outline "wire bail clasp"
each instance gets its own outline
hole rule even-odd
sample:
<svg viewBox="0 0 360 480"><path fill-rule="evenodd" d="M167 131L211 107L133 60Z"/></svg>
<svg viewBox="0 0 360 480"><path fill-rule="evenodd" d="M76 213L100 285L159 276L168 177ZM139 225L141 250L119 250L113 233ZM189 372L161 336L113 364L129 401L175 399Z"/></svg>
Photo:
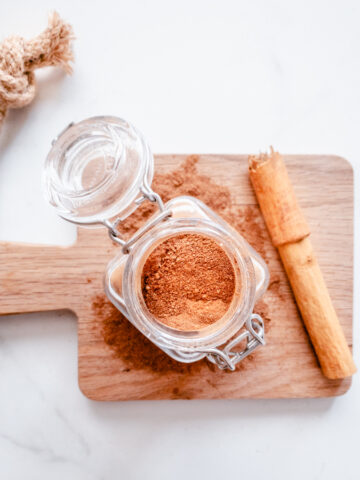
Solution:
<svg viewBox="0 0 360 480"><path fill-rule="evenodd" d="M265 345L265 336L264 323L262 317L257 314L252 314L246 322L246 330L236 337L225 346L223 350L216 348L211 349L206 351L206 356L209 361L217 365L222 370L227 369L234 371L237 364L253 352L257 348L262 345ZM233 351L233 348L240 344L246 339L246 347L240 352Z"/></svg>
<svg viewBox="0 0 360 480"><path fill-rule="evenodd" d="M130 247L142 236L156 225L169 218L172 214L171 210L166 209L164 204L159 194L158 194L152 190L145 179L144 180L143 184L140 188L141 196L134 201L135 205L140 206L145 201L147 200L158 206L159 212L150 222L148 222L135 233L129 240L125 240L117 229L118 225L122 223L123 219L117 218L113 223L109 220L105 220L101 223L108 228L109 237L112 241L122 246L122 250L124 254L128 254L130 251Z"/></svg>

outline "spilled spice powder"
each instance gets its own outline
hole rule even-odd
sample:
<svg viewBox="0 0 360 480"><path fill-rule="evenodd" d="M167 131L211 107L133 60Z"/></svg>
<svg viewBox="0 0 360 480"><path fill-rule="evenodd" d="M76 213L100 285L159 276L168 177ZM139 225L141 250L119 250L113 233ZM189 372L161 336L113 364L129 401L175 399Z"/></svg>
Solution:
<svg viewBox="0 0 360 480"><path fill-rule="evenodd" d="M217 367L209 362L198 362L190 364L181 363L171 358L151 342L120 313L116 308L107 298L105 294L100 294L95 297L92 303L92 310L95 317L101 324L100 328L104 341L112 350L114 357L121 359L123 363L123 371L138 370L146 369L159 374L175 373L182 374L195 374L204 368L213 372Z"/></svg>
<svg viewBox="0 0 360 480"><path fill-rule="evenodd" d="M198 173L196 165L199 159L198 155L192 155L187 157L183 163L176 169L166 174L155 174L152 184L152 189L158 193L164 202L166 202L175 197L183 195L193 196L199 199L216 212L221 215L227 212L231 215L231 196L228 188L217 184L209 177ZM129 217L121 224L118 227L122 234L130 236L137 231L156 209L153 204L145 202Z"/></svg>
<svg viewBox="0 0 360 480"><path fill-rule="evenodd" d="M158 192L165 202L177 196L188 195L198 198L226 220L243 235L246 240L262 255L264 259L268 261L268 253L273 248L258 207L249 205L239 206L234 205L228 188L217 184L209 177L198 173L196 165L199 156L191 155L176 169L166 174L155 174L152 186L154 191ZM191 364L183 364L172 359L158 348L143 335L118 311L103 294L95 297L92 303L92 309L95 317L102 325L102 334L105 342L112 350L114 356L122 360L125 366L124 370L139 369L147 369L160 374L176 373L187 374L198 374L203 368L217 372L217 367L210 363L201 361ZM124 236L131 236L154 213L155 207L146 201L129 217L119 227ZM264 296L255 306L254 312L262 316L265 322L266 331L268 334L271 321L270 316L270 309ZM266 295L276 296L277 301L281 300L279 288L279 276L271 272L272 281ZM237 370L242 370L255 358L251 355L238 365Z"/></svg>
<svg viewBox="0 0 360 480"><path fill-rule="evenodd" d="M162 323L177 330L198 330L212 324L221 318L227 311L233 297L235 286L235 276L233 267L229 258L224 250L212 239L203 235L187 233L170 237L155 248L146 261L142 272L142 290L145 302L149 311Z"/></svg>

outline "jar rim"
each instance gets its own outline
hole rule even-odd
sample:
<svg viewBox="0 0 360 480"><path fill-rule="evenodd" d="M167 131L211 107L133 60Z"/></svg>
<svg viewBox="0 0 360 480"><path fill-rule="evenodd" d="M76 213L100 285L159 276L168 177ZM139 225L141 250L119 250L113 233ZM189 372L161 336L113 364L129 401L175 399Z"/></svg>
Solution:
<svg viewBox="0 0 360 480"><path fill-rule="evenodd" d="M224 225L218 225L210 220L189 218L180 218L178 219L169 219L151 230L151 234L146 235L136 242L130 253L125 265L123 283L123 294L126 306L130 316L137 319L137 327L151 340L167 349L178 349L189 352L199 351L219 346L227 341L241 328L252 311L255 297L255 274L253 265L244 242L239 243L239 238L234 238L233 232ZM222 318L210 325L201 329L192 331L185 331L174 329L162 323L153 316L146 307L141 288L141 276L144 263L153 250L168 238L185 233L198 234L212 238L224 249L232 263L236 262L235 275L237 284L241 289L241 295L236 295L236 290L228 310Z"/></svg>

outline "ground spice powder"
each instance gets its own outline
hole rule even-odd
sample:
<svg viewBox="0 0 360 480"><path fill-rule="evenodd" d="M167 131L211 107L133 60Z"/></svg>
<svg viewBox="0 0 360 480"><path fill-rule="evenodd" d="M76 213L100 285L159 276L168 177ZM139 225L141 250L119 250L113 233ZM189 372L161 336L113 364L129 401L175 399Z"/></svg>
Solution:
<svg viewBox="0 0 360 480"><path fill-rule="evenodd" d="M199 158L195 155L188 157L177 169L165 174L155 174L152 186L154 190L159 193L165 202L179 195L189 195L197 197L236 228L263 257L268 261L268 252L273 248L257 205L237 207L233 205L229 189L214 182L210 177L198 173L196 164ZM172 359L158 348L136 329L109 301L103 293L94 298L92 304L93 313L100 326L105 343L111 348L114 356L122 360L123 367L125 371L133 369L146 369L159 374L166 374L170 372L185 374L197 374L204 368L216 371L216 367L209 362L197 362L193 364L183 364ZM126 236L131 236L155 210L151 204L146 202L138 209L120 226L122 233ZM267 334L270 329L270 309L265 299L261 299L255 306L254 311L263 317ZM279 284L280 280L278 274L271 274L271 281L268 291L270 295L275 295L278 301L282 301L283 294ZM254 359L251 355L238 365L237 369L244 369L248 363Z"/></svg>
<svg viewBox="0 0 360 480"><path fill-rule="evenodd" d="M211 238L198 234L182 234L169 238L156 247L145 262L142 275L142 290L145 302L149 311L162 323L177 330L197 330L213 324L225 314L233 297L235 286L235 276L233 266L226 252Z"/></svg>

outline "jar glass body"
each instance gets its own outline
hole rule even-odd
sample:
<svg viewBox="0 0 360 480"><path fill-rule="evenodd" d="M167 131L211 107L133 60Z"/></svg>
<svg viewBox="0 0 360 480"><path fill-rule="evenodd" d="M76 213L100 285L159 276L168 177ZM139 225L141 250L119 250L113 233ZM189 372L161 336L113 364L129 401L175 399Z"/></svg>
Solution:
<svg viewBox="0 0 360 480"><path fill-rule="evenodd" d="M108 297L133 325L137 328L150 340L174 359L184 362L193 362L205 357L207 352L224 344L237 334L251 315L255 303L268 287L269 277L267 266L263 260L238 232L202 202L193 197L183 196L174 198L165 204L166 209L172 212L171 218L160 223L143 235L132 247L130 253L126 254L122 252L109 263L105 276L105 290ZM163 324L150 313L145 304L142 293L142 270L147 258L158 245L168 238L185 233L190 233L208 236L214 240L224 249L232 264L235 275L235 291L227 312L221 319L211 325L199 330L189 331L180 331Z"/></svg>

